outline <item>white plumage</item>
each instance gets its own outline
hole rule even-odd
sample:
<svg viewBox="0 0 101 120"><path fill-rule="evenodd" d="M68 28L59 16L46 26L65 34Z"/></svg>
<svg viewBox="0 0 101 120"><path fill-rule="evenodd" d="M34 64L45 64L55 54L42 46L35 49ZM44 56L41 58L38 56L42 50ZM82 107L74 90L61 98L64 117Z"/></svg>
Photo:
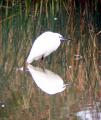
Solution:
<svg viewBox="0 0 101 120"><path fill-rule="evenodd" d="M63 39L62 35L61 35L58 33L56 33L48 31L49 32L45 32L42 34L37 38L36 39L34 42L28 57L27 59L27 63L31 63L33 60L37 60L42 58L43 56L43 58L47 56L53 52L53 51L57 50L57 49L60 45L61 42L59 41Z"/></svg>
<svg viewBox="0 0 101 120"><path fill-rule="evenodd" d="M58 75L49 70L45 69L44 71L43 69L36 67L34 67L31 65L29 63L27 67L29 71L33 78L33 79L39 88L46 93L52 95L63 91L67 88L65 87L69 84L64 84L63 79Z"/></svg>

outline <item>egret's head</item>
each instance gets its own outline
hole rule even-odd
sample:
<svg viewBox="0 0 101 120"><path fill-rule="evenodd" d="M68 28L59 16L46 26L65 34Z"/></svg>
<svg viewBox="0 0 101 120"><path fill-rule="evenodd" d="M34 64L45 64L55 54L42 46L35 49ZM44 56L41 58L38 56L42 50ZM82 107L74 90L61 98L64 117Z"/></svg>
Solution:
<svg viewBox="0 0 101 120"><path fill-rule="evenodd" d="M43 35L44 36L49 39L53 39L63 41L68 40L64 38L61 34L52 32L50 31L46 31L48 32L44 32Z"/></svg>
<svg viewBox="0 0 101 120"><path fill-rule="evenodd" d="M68 40L66 39L62 36L62 35L58 33L54 33L59 40L61 41Z"/></svg>

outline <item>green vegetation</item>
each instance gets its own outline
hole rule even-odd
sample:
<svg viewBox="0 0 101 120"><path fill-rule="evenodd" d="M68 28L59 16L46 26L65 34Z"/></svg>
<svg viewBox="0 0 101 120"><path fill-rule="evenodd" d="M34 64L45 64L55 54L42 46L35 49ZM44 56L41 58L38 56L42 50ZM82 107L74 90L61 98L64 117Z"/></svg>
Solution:
<svg viewBox="0 0 101 120"><path fill-rule="evenodd" d="M62 120L67 118L75 120L76 119L75 113L90 104L92 108L95 106L96 102L100 101L101 93L101 61L101 21L101 14L100 10L101 6L100 0L85 1L73 0L16 0L1 0L0 3L0 119L5 120L42 120L46 119L55 120ZM47 68L58 74L64 79L65 83L70 83L72 86L62 93L54 96L49 96L45 94L40 90L37 87L33 82L30 74L25 72L17 71L17 68L23 66L30 49L35 38L43 32L48 30L55 31L61 33L65 38L69 37L73 39L69 42L63 43L59 49L59 50L54 53L46 58L46 68ZM39 65L39 62L35 63L33 62L34 65ZM98 112L101 108L96 106ZM5 107L1 106L4 105Z"/></svg>

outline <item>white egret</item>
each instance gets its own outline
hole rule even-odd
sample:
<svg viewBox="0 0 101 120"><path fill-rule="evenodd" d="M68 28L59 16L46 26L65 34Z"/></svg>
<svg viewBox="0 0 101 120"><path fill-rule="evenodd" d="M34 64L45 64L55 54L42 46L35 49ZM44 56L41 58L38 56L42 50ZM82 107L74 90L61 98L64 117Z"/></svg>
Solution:
<svg viewBox="0 0 101 120"><path fill-rule="evenodd" d="M49 70L46 69L44 70L38 67L34 67L31 65L29 63L27 67L29 71L33 78L33 79L39 88L46 93L52 95L63 91L67 88L65 87L69 84L64 84L63 79L58 75L54 73Z"/></svg>
<svg viewBox="0 0 101 120"><path fill-rule="evenodd" d="M48 31L46 32L45 32L42 34L37 38L36 39L34 42L28 57L26 62L29 63L30 63L34 60L38 60L47 56L53 52L53 51L57 50L57 49L60 45L61 41L60 43L61 40L65 40L62 35L58 34L60 33L56 33Z"/></svg>

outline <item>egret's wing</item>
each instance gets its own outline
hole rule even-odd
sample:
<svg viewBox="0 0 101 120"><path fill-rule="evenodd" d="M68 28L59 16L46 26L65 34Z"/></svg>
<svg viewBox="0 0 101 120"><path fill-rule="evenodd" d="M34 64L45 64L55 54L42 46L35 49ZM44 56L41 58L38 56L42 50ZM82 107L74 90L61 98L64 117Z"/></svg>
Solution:
<svg viewBox="0 0 101 120"><path fill-rule="evenodd" d="M41 58L45 51L45 45L43 45L44 41L39 38L37 38L34 43L29 54L28 59L27 57L27 62L30 63L34 60L37 60Z"/></svg>

